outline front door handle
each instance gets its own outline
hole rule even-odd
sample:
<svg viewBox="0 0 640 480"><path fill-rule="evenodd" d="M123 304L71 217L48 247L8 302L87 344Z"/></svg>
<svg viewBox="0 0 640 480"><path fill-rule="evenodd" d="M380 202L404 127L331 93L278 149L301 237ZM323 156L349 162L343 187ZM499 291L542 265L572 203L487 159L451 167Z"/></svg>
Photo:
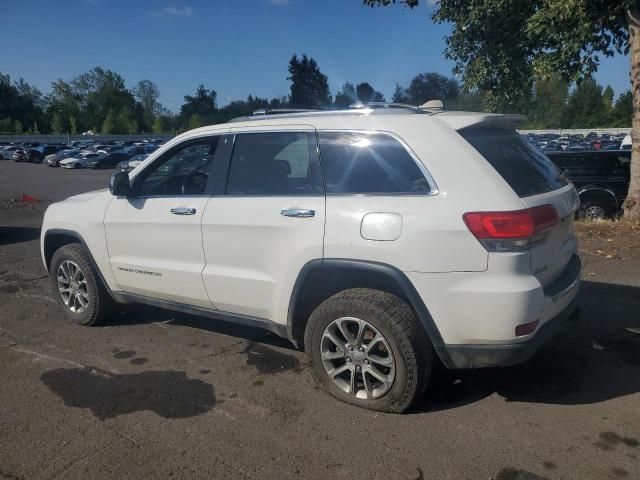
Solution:
<svg viewBox="0 0 640 480"><path fill-rule="evenodd" d="M315 210L309 209L291 208L281 210L281 215L289 217L304 218L315 217Z"/></svg>
<svg viewBox="0 0 640 480"><path fill-rule="evenodd" d="M171 213L177 215L192 215L196 214L196 210L195 208L187 207L177 207L171 209Z"/></svg>

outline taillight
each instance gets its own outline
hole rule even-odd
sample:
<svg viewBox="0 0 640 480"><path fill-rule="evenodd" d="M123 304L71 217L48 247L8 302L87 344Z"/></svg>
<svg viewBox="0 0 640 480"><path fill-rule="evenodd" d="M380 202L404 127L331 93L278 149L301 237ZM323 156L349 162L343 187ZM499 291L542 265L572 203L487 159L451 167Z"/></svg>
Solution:
<svg viewBox="0 0 640 480"><path fill-rule="evenodd" d="M543 205L527 209L512 211L486 212L468 212L463 215L463 220L473 235L490 251L520 251L528 248L533 244L544 240L547 231L555 226L559 220L556 209L551 205Z"/></svg>

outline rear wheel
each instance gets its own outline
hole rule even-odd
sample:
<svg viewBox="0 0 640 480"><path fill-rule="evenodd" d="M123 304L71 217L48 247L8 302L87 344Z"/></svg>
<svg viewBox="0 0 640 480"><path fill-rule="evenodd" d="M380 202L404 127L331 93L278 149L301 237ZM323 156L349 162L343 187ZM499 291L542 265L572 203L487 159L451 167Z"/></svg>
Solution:
<svg viewBox="0 0 640 480"><path fill-rule="evenodd" d="M84 325L96 325L104 321L113 310L114 302L98 277L90 257L86 249L81 244L68 244L57 250L52 257L50 268L50 279L54 295L63 308L66 315L76 323Z"/></svg>
<svg viewBox="0 0 640 480"><path fill-rule="evenodd" d="M317 379L331 395L345 402L373 410L396 413L402 413L421 397L428 382L433 361L432 348L428 338L410 307L398 297L385 292L367 289L350 289L334 295L321 304L311 315L305 333L305 349Z"/></svg>
<svg viewBox="0 0 640 480"><path fill-rule="evenodd" d="M578 218L582 220L602 220L607 218L612 214L610 202L608 202L603 199L587 199L582 202L577 213Z"/></svg>

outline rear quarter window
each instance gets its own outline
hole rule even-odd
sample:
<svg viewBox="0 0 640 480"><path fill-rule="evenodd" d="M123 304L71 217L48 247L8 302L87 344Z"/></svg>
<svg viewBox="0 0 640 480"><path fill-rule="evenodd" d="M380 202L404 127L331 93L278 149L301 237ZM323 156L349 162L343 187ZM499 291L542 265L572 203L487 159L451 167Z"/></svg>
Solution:
<svg viewBox="0 0 640 480"><path fill-rule="evenodd" d="M319 141L321 161L326 183L326 193L331 194L387 194L392 193L427 194L431 193L431 186L416 161L399 141L387 134L347 132L319 132Z"/></svg>
<svg viewBox="0 0 640 480"><path fill-rule="evenodd" d="M490 127L473 127L460 130L459 134L479 152L485 159L503 178L520 198L549 192L567 185L566 179L562 178L559 169L540 151L514 130Z"/></svg>

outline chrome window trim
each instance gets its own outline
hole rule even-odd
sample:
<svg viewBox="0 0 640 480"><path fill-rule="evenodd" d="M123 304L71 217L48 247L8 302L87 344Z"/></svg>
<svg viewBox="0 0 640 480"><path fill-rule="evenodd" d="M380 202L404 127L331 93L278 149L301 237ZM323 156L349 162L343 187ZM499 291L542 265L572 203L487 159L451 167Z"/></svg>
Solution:
<svg viewBox="0 0 640 480"><path fill-rule="evenodd" d="M359 193L327 193L325 187L325 194L328 196L409 196L426 197L439 195L439 187L426 167L415 153L405 141L396 133L384 130L370 129L316 129L317 133L339 133L374 134L380 134L388 136L399 142L400 144L410 156L416 164L426 179L430 187L430 191L426 193L400 192ZM322 165L322 153L318 136L318 146L320 153L320 161Z"/></svg>

